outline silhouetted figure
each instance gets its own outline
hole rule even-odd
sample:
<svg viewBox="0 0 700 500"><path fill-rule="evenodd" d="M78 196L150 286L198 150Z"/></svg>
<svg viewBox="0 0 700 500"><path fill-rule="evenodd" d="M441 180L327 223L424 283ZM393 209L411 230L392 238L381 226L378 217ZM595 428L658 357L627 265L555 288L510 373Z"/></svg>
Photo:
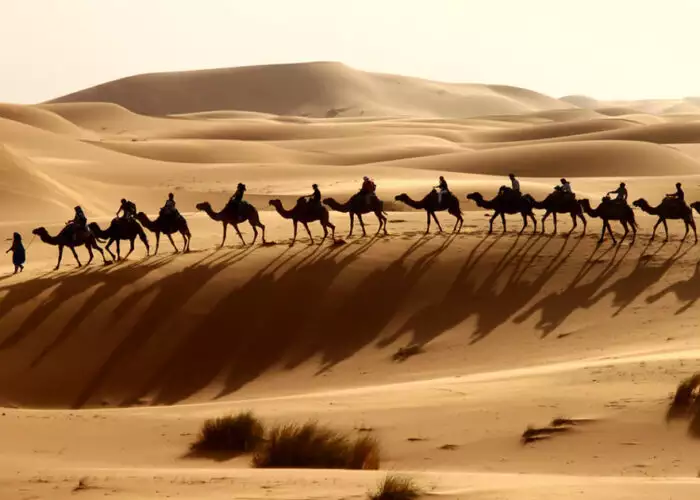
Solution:
<svg viewBox="0 0 700 500"><path fill-rule="evenodd" d="M502 195L509 194L514 198L518 198L521 196L520 189L520 184L513 173L509 174L509 178L511 182L511 186L510 188L504 185L502 185L499 189L498 195Z"/></svg>
<svg viewBox="0 0 700 500"><path fill-rule="evenodd" d="M116 214L118 218L122 212L122 219L129 219L134 218L137 212L136 205L132 202L123 198L122 197L120 207Z"/></svg>
<svg viewBox="0 0 700 500"><path fill-rule="evenodd" d="M438 193L438 204L441 205L443 196L444 195L449 193L449 191L447 183L443 176L439 176L439 183L436 187L438 190L437 195Z"/></svg>
<svg viewBox="0 0 700 500"><path fill-rule="evenodd" d="M12 261L15 267L13 275L23 271L26 258L26 254L25 249L23 245L21 235L16 232L13 235L13 241L12 246L5 252L7 253L12 252Z"/></svg>
<svg viewBox="0 0 700 500"><path fill-rule="evenodd" d="M237 211L243 199L244 194L247 189L244 183L239 183L235 192L231 197L229 201L229 205L235 210Z"/></svg>
<svg viewBox="0 0 700 500"><path fill-rule="evenodd" d="M313 184L312 186L313 192L311 196L310 194L309 200L312 204L317 206L321 206L321 193L319 189L317 184Z"/></svg>
<svg viewBox="0 0 700 500"><path fill-rule="evenodd" d="M614 201L625 203L627 202L628 193L624 182L621 182L617 189L607 193L605 195L616 194L616 197Z"/></svg>
<svg viewBox="0 0 700 500"><path fill-rule="evenodd" d="M182 218L181 214L179 212L176 207L176 203L174 198L174 194L172 192L168 194L168 198L163 206L160 210L160 214L159 215L163 217Z"/></svg>
<svg viewBox="0 0 700 500"><path fill-rule="evenodd" d="M682 202L684 202L684 191L682 190L681 183L679 182L675 184L676 188L676 192L675 193L667 194L666 197L672 199L676 199Z"/></svg>
<svg viewBox="0 0 700 500"><path fill-rule="evenodd" d="M364 194L367 205L371 204L372 199L375 195L376 188L376 184L369 177L365 176L363 178L363 183L360 191Z"/></svg>
<svg viewBox="0 0 700 500"><path fill-rule="evenodd" d="M570 194L573 194L572 187L571 189L571 185L565 178L561 178L563 179L560 179L561 184L554 189L558 190L562 193Z"/></svg>

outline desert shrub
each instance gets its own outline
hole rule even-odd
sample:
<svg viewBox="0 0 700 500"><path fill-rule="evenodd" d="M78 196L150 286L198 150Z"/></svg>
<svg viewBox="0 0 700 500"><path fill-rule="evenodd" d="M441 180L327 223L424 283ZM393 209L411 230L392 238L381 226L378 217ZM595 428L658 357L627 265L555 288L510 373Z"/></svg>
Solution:
<svg viewBox="0 0 700 500"><path fill-rule="evenodd" d="M415 499L422 495L423 492L410 477L395 475L387 475L379 485L376 492L368 494L369 500L410 500Z"/></svg>
<svg viewBox="0 0 700 500"><path fill-rule="evenodd" d="M376 440L369 436L359 436L354 439L338 431L322 426L315 422L309 422L302 425L296 423L281 425L270 430L266 441L256 452L253 458L253 466L261 468L322 468L345 469L378 469L380 461L379 447Z"/></svg>
<svg viewBox="0 0 700 500"><path fill-rule="evenodd" d="M236 415L207 420L200 431L197 439L190 447L191 452L214 452L236 454L252 452L264 441L264 427L258 418L251 412L243 412Z"/></svg>
<svg viewBox="0 0 700 500"><path fill-rule="evenodd" d="M700 374L694 374L694 375L682 381L678 387L666 414L666 419L669 420L690 417L697 404L698 388L700 385Z"/></svg>

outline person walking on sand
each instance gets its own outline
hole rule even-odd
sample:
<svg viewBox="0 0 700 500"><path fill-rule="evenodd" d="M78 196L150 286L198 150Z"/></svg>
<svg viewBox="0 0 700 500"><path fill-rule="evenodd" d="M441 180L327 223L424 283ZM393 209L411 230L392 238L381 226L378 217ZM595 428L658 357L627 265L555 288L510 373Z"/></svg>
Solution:
<svg viewBox="0 0 700 500"><path fill-rule="evenodd" d="M13 235L13 242L11 247L5 253L13 252L12 260L15 267L13 275L19 273L17 272L22 272L24 268L24 264L26 260L26 254L25 249L23 245L21 235L16 232Z"/></svg>

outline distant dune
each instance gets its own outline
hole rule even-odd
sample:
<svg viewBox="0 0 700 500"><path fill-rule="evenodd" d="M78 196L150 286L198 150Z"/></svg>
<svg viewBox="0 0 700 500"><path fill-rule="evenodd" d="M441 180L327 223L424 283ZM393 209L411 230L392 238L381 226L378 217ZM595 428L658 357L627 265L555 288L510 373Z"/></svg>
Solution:
<svg viewBox="0 0 700 500"><path fill-rule="evenodd" d="M118 104L137 113L156 116L229 110L316 117L394 115L420 117L465 117L482 115L518 113L551 109L562 109L573 107L558 100L529 90L499 85L451 84L401 76L360 71L339 63L318 62L312 63L274 65L139 75L110 82L51 100L50 103L84 102L108 102Z"/></svg>

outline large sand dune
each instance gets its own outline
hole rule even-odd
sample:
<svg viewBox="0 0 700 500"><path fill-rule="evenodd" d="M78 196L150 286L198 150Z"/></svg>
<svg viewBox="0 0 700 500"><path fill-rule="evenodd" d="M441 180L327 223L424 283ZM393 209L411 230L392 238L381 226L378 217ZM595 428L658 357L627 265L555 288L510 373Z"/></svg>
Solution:
<svg viewBox="0 0 700 500"><path fill-rule="evenodd" d="M182 458L204 418L250 408L270 423L315 418L341 429L370 429L384 447L383 470L407 471L440 497L488 499L599 498L697 498L699 450L682 425L665 425L667 398L681 379L696 371L700 348L697 337L700 252L691 239L681 242L683 223L670 220L671 242L649 241L656 218L635 210L639 233L635 242L597 244L602 222L589 216L586 237L564 237L571 228L569 215L559 215L559 236L533 235L531 226L520 236L521 216L507 216L507 233L487 234L489 214L465 198L473 190L492 198L511 172L520 176L523 190L542 200L563 175L592 203L625 180L632 200L644 196L654 205L681 180L689 202L700 200L700 144L692 100L607 103L581 97L558 100L512 87L447 84L357 71L339 64L319 63L142 76L118 81L37 106L0 105L0 226L4 239L21 232L30 258L23 274L12 276L9 255L0 266L0 396L2 405L1 498L218 498L361 498L383 473L338 471L251 470L245 457L222 462ZM171 191L193 234L190 254L176 256L163 236L158 255L147 258L141 242L127 261L104 266L98 253L91 265L78 269L69 250L56 272L57 249L31 236L37 225L57 234L77 203L103 228L109 224L123 195L153 217ZM304 228L291 248L292 222L279 216L267 202L277 197L289 208L317 182L325 195L344 201L356 192L364 174L374 177L388 214L388 236L375 237L377 218L366 214L368 238L346 238L345 244L308 246ZM243 247L232 229L221 249L222 226L194 207L205 199L220 210L239 182L247 183L246 197L258 210L271 245ZM424 235L427 215L393 199L402 191L417 199L427 193L443 174L460 201L465 221L461 234ZM582 419L573 431L523 446L518 439L528 425L541 426L558 417ZM330 211L339 238L348 235L349 215ZM414 343L423 351L401 363L391 360L396 351ZM450 231L455 219L441 211L441 226ZM244 239L251 241L250 225L241 224ZM87 488L72 491L85 476ZM87 250L76 250L85 264Z"/></svg>

